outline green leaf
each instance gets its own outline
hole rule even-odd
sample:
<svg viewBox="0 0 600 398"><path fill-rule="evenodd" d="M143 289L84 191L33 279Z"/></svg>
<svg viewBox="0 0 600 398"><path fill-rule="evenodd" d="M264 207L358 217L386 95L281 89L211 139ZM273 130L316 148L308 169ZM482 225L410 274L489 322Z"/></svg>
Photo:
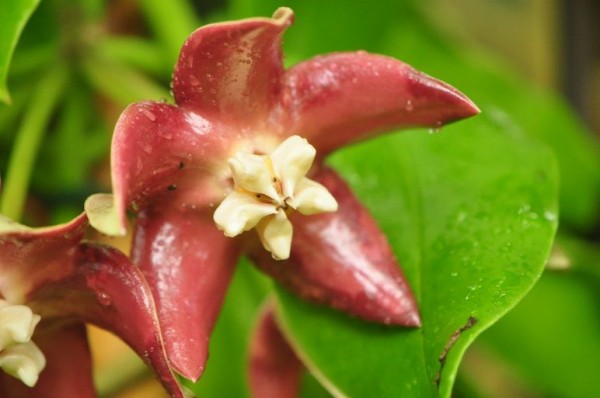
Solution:
<svg viewBox="0 0 600 398"><path fill-rule="evenodd" d="M377 219L393 247L417 296L423 321L422 329L393 328L365 323L334 311L308 304L282 290L278 290L280 317L284 331L316 377L336 396L366 397L437 396L435 381L440 376L439 396L449 397L459 362L468 345L485 329L495 322L518 302L533 285L543 269L557 224L557 180L555 163L549 151L523 135L507 115L494 108L484 108L482 115L446 128L439 136L413 132L389 136L348 149L334 156L332 163L346 178ZM451 335L467 324L471 316L478 322L462 331L452 346ZM447 357L442 371L438 359L446 350Z"/></svg>
<svg viewBox="0 0 600 398"><path fill-rule="evenodd" d="M579 229L588 229L597 225L600 215L600 154L598 143L575 114L559 96L554 93L534 88L531 84L518 77L504 61L479 52L469 51L451 44L424 21L422 16L415 14L413 18L390 30L387 42L382 50L459 88L480 106L500 106L529 135L545 143L553 149L559 165L561 186L560 193L561 220L566 225Z"/></svg>
<svg viewBox="0 0 600 398"><path fill-rule="evenodd" d="M600 349L600 319L598 315L600 299L597 280L591 281L576 274L547 272L535 287L513 311L482 335L478 345L489 349L505 362L509 364L526 380L548 396L570 398L583 398L600 396L600 386L598 382Z"/></svg>
<svg viewBox="0 0 600 398"><path fill-rule="evenodd" d="M10 62L19 37L27 21L39 3L39 0L14 0L10 1L4 1L0 2L0 101L10 103L10 97L6 83Z"/></svg>

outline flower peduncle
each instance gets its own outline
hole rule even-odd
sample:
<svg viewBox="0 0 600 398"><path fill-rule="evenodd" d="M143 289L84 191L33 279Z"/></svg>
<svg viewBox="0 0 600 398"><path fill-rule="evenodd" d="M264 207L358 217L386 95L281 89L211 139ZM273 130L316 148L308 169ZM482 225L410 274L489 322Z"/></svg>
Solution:
<svg viewBox="0 0 600 398"><path fill-rule="evenodd" d="M12 305L0 299L0 368L10 375L19 379L29 387L33 387L37 382L40 372L44 369L46 362L44 355L31 339L35 328L41 319L39 315L33 313L30 308L24 305Z"/></svg>
<svg viewBox="0 0 600 398"><path fill-rule="evenodd" d="M296 210L305 215L336 211L338 206L335 199L324 186L305 177L309 170L316 154L315 148L305 139L295 135L286 139L269 155L258 155L240 151L228 160L234 183L234 189L221 203L215 211L213 218L217 226L229 238L256 227L261 241L266 250L270 252L275 259L283 260L289 258L293 228L286 213Z"/></svg>

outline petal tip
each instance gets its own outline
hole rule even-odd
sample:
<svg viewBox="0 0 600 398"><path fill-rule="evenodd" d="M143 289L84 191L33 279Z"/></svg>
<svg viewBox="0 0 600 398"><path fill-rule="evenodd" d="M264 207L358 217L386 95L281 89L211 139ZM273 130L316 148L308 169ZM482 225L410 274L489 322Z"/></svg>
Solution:
<svg viewBox="0 0 600 398"><path fill-rule="evenodd" d="M291 25L294 21L294 13L292 9L288 7L279 7L274 13L272 17L273 20L282 25Z"/></svg>
<svg viewBox="0 0 600 398"><path fill-rule="evenodd" d="M111 236L125 236L127 232L126 226L117 213L117 210L114 199L112 194L94 194L87 198L84 204L84 209L91 226L102 233Z"/></svg>
<svg viewBox="0 0 600 398"><path fill-rule="evenodd" d="M434 127L440 127L446 124L474 116L482 112L478 106L469 98L464 94L449 84L428 75L424 73L413 69L410 84L411 90L415 98L420 99L423 103L424 120L434 123Z"/></svg>

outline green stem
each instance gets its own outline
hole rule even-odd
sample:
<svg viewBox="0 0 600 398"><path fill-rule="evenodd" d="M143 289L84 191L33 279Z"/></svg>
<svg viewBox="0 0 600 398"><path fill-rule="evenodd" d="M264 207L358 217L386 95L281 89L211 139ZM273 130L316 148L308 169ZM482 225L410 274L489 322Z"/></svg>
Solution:
<svg viewBox="0 0 600 398"><path fill-rule="evenodd" d="M67 68L63 65L55 65L39 82L31 101L25 110L22 123L17 133L16 140L8 164L6 176L6 181L0 203L0 212L16 221L21 219L23 209L36 156L46 127L58 103L67 83Z"/></svg>
<svg viewBox="0 0 600 398"><path fill-rule="evenodd" d="M193 9L189 1L183 0L140 0L140 6L148 21L152 29L162 44L165 50L169 64L174 65L184 41L195 29L199 27L199 22Z"/></svg>
<svg viewBox="0 0 600 398"><path fill-rule="evenodd" d="M169 76L172 71L172 65L166 63L160 47L149 41L135 37L105 37L98 44L98 51L108 58L135 67L159 77Z"/></svg>

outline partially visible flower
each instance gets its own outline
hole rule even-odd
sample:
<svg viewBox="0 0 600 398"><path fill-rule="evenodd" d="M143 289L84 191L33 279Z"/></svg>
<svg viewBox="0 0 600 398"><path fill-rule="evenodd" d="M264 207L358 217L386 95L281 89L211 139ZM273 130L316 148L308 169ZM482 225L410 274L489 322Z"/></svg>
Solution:
<svg viewBox="0 0 600 398"><path fill-rule="evenodd" d="M108 247L82 242L87 220L83 214L69 223L53 227L33 229L13 222L0 215L0 368L6 373L0 372L0 396L4 398L30 397L61 398L83 398L96 396L91 375L91 362L84 322L90 322L113 332L124 340L151 366L172 397L183 397L182 392L171 370L165 352L156 312L151 293L139 270L120 252Z"/></svg>
<svg viewBox="0 0 600 398"><path fill-rule="evenodd" d="M423 126L435 128L478 113L477 107L459 91L392 58L360 52L320 56L285 70L282 65L281 36L294 19L291 9L281 7L272 18L258 18L208 25L197 30L186 40L174 71L173 90L176 106L157 102L141 102L129 106L122 114L114 131L111 162L114 195L94 195L85 203L92 225L108 234L125 234L128 209L136 212L132 259L142 270L155 296L169 356L176 370L189 379L199 378L207 356L208 340L236 262L242 252L248 255L257 266L306 299L333 307L371 321L407 326L421 324L416 302L383 233L343 180L323 163L325 156L341 147L400 128ZM311 144L298 146L301 161L294 160L295 149L285 151L289 143L303 142L301 136ZM286 183L287 173L267 166L269 160L280 169L294 169ZM303 148L315 147L316 153L306 157ZM256 225L258 234L241 232ZM255 201L249 193L263 195Z"/></svg>
<svg viewBox="0 0 600 398"><path fill-rule="evenodd" d="M249 387L252 397L295 398L300 395L301 379L302 375L305 370L304 366L283 334L277 322L273 303L268 302L261 311L250 342L248 357L248 373Z"/></svg>

